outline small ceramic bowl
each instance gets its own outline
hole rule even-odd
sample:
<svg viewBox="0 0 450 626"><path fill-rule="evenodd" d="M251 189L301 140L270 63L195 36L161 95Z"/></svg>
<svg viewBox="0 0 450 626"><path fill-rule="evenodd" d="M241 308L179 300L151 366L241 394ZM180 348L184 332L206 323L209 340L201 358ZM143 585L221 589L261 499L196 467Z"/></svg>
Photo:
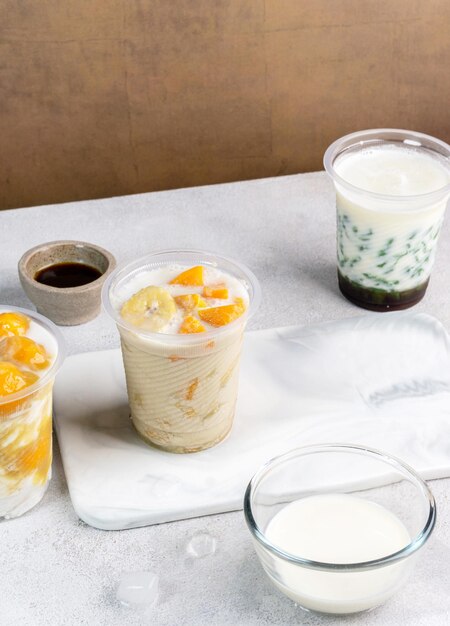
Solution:
<svg viewBox="0 0 450 626"><path fill-rule="evenodd" d="M18 268L20 280L24 290L39 312L57 324L66 326L82 324L96 317L100 311L102 286L106 278L116 266L116 261L112 254L106 250L96 245L79 241L63 240L46 243L35 247L26 252L19 261ZM65 263L80 263L91 267L101 273L100 277L88 283L74 287L55 287L36 281L36 275L44 269L56 265Z"/></svg>

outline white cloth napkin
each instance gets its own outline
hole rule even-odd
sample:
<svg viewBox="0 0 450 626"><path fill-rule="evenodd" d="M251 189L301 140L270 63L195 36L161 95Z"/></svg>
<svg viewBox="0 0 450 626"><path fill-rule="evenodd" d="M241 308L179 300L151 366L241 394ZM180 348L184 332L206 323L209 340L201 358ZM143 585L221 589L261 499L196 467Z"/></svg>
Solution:
<svg viewBox="0 0 450 626"><path fill-rule="evenodd" d="M450 477L450 344L446 331L437 320L425 314L389 313L373 314L315 326L248 332L244 343L239 398L235 424L229 438L217 447L197 454L175 455L150 448L137 437L130 422L120 351L111 351L83 354L68 358L57 380L55 395L55 420L71 497L78 515L89 524L106 529L126 528L241 508L246 484L260 465L275 456L298 446L322 443L353 443L374 447L395 455L410 464L425 478ZM330 473L330 484L337 478Z"/></svg>

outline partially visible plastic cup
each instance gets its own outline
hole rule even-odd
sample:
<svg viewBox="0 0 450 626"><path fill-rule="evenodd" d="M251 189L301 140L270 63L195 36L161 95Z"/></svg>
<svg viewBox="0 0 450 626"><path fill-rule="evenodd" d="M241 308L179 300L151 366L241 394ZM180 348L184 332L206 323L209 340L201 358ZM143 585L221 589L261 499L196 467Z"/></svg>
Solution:
<svg viewBox="0 0 450 626"><path fill-rule="evenodd" d="M395 129L373 129L350 134L335 141L327 150L324 157L324 166L334 183L336 191L337 223L337 253L339 286L343 295L353 303L367 309L383 311L409 308L420 301L426 292L434 260L438 238L450 192L450 146L442 141L421 133Z"/></svg>
<svg viewBox="0 0 450 626"><path fill-rule="evenodd" d="M174 250L154 253L114 271L105 283L102 294L104 307L117 324L120 335L132 421L138 433L147 443L171 452L180 453L195 452L214 446L225 438L232 428L238 389L238 373L243 334L247 322L260 304L260 288L257 279L249 269L237 262L203 251ZM173 264L187 266L203 265L217 268L238 279L246 288L249 299L248 308L242 316L228 325L198 334L164 334L142 330L126 322L120 315L121 292L136 275L161 267Z"/></svg>
<svg viewBox="0 0 450 626"><path fill-rule="evenodd" d="M15 393L0 397L0 518L11 518L20 516L40 502L47 488L51 475L52 451L52 396L55 377L63 362L65 353L64 341L60 332L52 322L38 313L17 307L7 306L0 306L0 313L10 312L24 315L29 318L32 338L45 346L52 359L50 367L42 372L35 383Z"/></svg>

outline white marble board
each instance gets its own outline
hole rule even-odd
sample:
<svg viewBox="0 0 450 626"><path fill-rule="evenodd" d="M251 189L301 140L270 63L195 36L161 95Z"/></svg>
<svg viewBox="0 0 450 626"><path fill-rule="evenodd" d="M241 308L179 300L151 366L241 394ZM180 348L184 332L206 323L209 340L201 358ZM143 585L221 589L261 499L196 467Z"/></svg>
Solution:
<svg viewBox="0 0 450 626"><path fill-rule="evenodd" d="M58 377L55 388L55 423L72 503L80 518L94 527L111 530L127 528L240 509L248 480L261 464L274 456L301 445L331 442L359 443L381 449L396 455L412 465L426 478L450 477L450 341L445 329L437 320L427 314L375 314L309 327L297 327L248 332L244 343L238 405L233 432L223 443L210 450L188 455L174 455L149 447L137 436L130 421L122 362L119 349L80 354L68 358Z"/></svg>

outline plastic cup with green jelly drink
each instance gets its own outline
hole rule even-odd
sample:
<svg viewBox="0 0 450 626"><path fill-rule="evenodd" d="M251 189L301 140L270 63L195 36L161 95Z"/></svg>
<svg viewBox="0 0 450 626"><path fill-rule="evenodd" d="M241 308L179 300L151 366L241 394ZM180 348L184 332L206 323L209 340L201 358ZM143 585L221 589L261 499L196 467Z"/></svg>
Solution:
<svg viewBox="0 0 450 626"><path fill-rule="evenodd" d="M426 292L435 256L439 235L450 193L450 146L434 137L411 131L391 129L376 129L350 134L334 142L325 153L324 164L335 185L337 216L337 258L339 287L344 296L357 305L369 309L382 311L408 308L420 301Z"/></svg>

